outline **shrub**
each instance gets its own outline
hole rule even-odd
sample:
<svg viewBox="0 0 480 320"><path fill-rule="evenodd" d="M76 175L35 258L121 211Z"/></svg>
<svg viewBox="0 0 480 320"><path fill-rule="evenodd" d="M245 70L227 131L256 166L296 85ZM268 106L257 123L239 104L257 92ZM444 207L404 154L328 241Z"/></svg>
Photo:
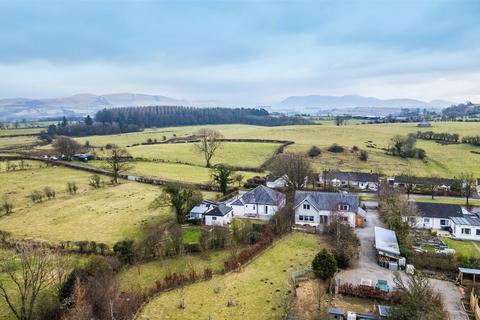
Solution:
<svg viewBox="0 0 480 320"><path fill-rule="evenodd" d="M8 198L4 198L0 207L0 212L2 212L7 215L13 212L13 204Z"/></svg>
<svg viewBox="0 0 480 320"><path fill-rule="evenodd" d="M416 150L416 152L417 158L422 160L426 158L426 151L424 149L418 148L414 150Z"/></svg>
<svg viewBox="0 0 480 320"><path fill-rule="evenodd" d="M351 260L350 255L342 246L341 248L337 248L334 252L334 256L336 261L337 267L341 269L345 269L349 268L351 264Z"/></svg>
<svg viewBox="0 0 480 320"><path fill-rule="evenodd" d="M44 193L45 195L49 200L55 198L56 194L55 190L53 188L46 186L44 189Z"/></svg>
<svg viewBox="0 0 480 320"><path fill-rule="evenodd" d="M68 182L67 185L67 192L72 195L72 194L76 194L76 193L78 189L78 188L75 182Z"/></svg>
<svg viewBox="0 0 480 320"><path fill-rule="evenodd" d="M352 152L358 152L359 150L358 146L353 146L352 148Z"/></svg>
<svg viewBox="0 0 480 320"><path fill-rule="evenodd" d="M335 259L332 254L329 253L326 249L322 249L315 257L312 263L312 269L315 275L320 279L325 280L331 278L335 273L337 269L337 264Z"/></svg>
<svg viewBox="0 0 480 320"><path fill-rule="evenodd" d="M121 262L125 264L129 264L134 262L134 256L135 258L134 249L134 241L132 240L123 240L118 242L114 244L113 250Z"/></svg>
<svg viewBox="0 0 480 320"><path fill-rule="evenodd" d="M321 153L321 149L316 146L312 146L308 152L308 156L314 158L312 157L316 157L320 155Z"/></svg>
<svg viewBox="0 0 480 320"><path fill-rule="evenodd" d="M44 195L42 191L37 190L33 190L30 194L29 196L33 203L38 203L43 201L44 197Z"/></svg>
<svg viewBox="0 0 480 320"><path fill-rule="evenodd" d="M96 189L101 187L102 185L102 181L100 176L96 174L90 176L89 181L89 185Z"/></svg>
<svg viewBox="0 0 480 320"><path fill-rule="evenodd" d="M336 153L340 153L344 152L344 147L338 145L338 144L335 143L333 144L327 149L329 152Z"/></svg>
<svg viewBox="0 0 480 320"><path fill-rule="evenodd" d="M359 158L362 161L367 161L368 159L368 155L367 151L362 150L360 153Z"/></svg>

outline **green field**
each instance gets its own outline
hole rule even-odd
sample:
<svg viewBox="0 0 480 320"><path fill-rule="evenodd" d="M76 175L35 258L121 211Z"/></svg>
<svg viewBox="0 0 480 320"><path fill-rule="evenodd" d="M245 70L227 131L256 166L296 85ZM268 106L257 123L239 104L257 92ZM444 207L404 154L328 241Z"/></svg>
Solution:
<svg viewBox="0 0 480 320"><path fill-rule="evenodd" d="M142 176L164 179L175 181L181 181L191 183L209 183L211 180L211 173L210 169L204 167L171 163L137 161L136 161L135 161L132 168L127 173L131 175ZM102 161L90 161L88 165L99 168L105 167ZM259 173L238 171L245 175L245 180L256 175L260 175Z"/></svg>
<svg viewBox="0 0 480 320"><path fill-rule="evenodd" d="M21 128L17 129L6 129L0 130L0 136L10 135L14 135L33 134L37 134L41 132L39 131L46 130L43 128Z"/></svg>
<svg viewBox="0 0 480 320"><path fill-rule="evenodd" d="M339 168L345 170L377 171L389 174L400 173L410 170L417 175L437 175L447 177L453 177L464 171L473 172L480 177L480 155L469 152L475 149L479 152L480 148L463 144L443 145L430 141L419 141L417 146L425 149L427 153L427 162L416 159L404 159L387 155L381 148L387 147L392 137L397 134L406 134L418 131L418 127L413 123L381 124L364 125L350 124L343 126L336 126L330 123L325 123L321 125L268 127L244 125L226 125L208 126L219 130L227 138L257 138L290 140L295 141L294 145L288 147L286 151L299 152L306 152L311 146L316 145L322 149L322 154L313 161L315 168ZM100 146L109 143L113 143L124 146L144 142L149 138L161 140L164 135L171 139L174 133L178 137L194 134L200 127L196 126L145 130L144 132L118 135L77 138L81 142L89 140L92 145ZM434 122L432 127L421 130L428 131L457 133L462 136L469 135L478 135L480 131L480 123L446 122ZM355 146L368 151L369 157L367 162L360 161L356 154L349 151L339 154L333 154L324 150L333 143L345 146L348 150ZM368 141L376 145L375 149L366 147Z"/></svg>
<svg viewBox="0 0 480 320"><path fill-rule="evenodd" d="M466 205L466 203L465 199L437 199L437 198L432 200L431 198L416 198L415 201L420 202L442 203L452 204L456 204L464 206ZM478 207L480 206L480 202L479 200L475 200L469 199L469 206L473 206Z"/></svg>
<svg viewBox="0 0 480 320"><path fill-rule="evenodd" d="M212 159L212 164L225 163L233 166L252 167L258 167L274 154L275 150L281 145L270 143L255 143L233 142L224 142ZM128 150L133 157L139 157L147 159L158 159L172 162L187 163L204 166L205 162L201 155L197 151L193 143L183 143L179 144L168 144L142 145L128 148Z"/></svg>
<svg viewBox="0 0 480 320"><path fill-rule="evenodd" d="M480 242L467 241L463 240L457 240L446 238L442 238L442 242L443 240L448 246L456 251L456 254L459 254L465 257L471 257L471 256L475 257L480 258Z"/></svg>
<svg viewBox="0 0 480 320"><path fill-rule="evenodd" d="M44 168L0 173L0 178L3 182L0 186L0 198L6 196L14 203L14 213L0 218L0 229L11 232L15 237L50 241L51 242L88 240L106 243L110 245L119 240L126 238L131 238L135 239L140 228L143 224L153 219L172 219L173 215L168 207L155 210L148 209L150 202L161 192L159 187L132 182L124 182L115 186L108 185L100 189L93 189L88 184L89 173L58 167ZM27 197L32 190L42 190L46 185L56 190L56 198L35 204ZM79 189L76 195L69 195L66 191L66 184L70 181L75 181ZM215 198L215 193L204 193L205 198ZM104 181L108 181L108 177L104 177Z"/></svg>
<svg viewBox="0 0 480 320"><path fill-rule="evenodd" d="M35 145L38 141L37 137L32 136L10 137L3 137L3 139L0 135L0 150L3 149L11 149L14 147L18 149L19 148L30 147Z"/></svg>
<svg viewBox="0 0 480 320"><path fill-rule="evenodd" d="M319 238L314 235L299 233L293 233L280 240L255 259L240 272L214 276L212 280L198 283L185 287L183 291L178 289L164 293L148 303L137 319L206 319L209 315L214 319L279 319L281 306L288 294L290 272L310 266L311 261L320 248ZM185 309L179 309L178 304L183 295L185 303ZM227 307L228 299L234 299L236 306ZM220 289L218 293L213 292L216 288Z"/></svg>
<svg viewBox="0 0 480 320"><path fill-rule="evenodd" d="M228 259L230 254L229 250L218 250L210 252L204 256L199 254L195 255L185 255L172 258L139 264L129 267L118 274L119 279L122 287L126 289L146 289L154 286L156 280L163 282L166 275L174 272L183 274L187 274L194 269L197 273L202 274L205 268L210 267L214 273L220 273L223 269L223 262Z"/></svg>

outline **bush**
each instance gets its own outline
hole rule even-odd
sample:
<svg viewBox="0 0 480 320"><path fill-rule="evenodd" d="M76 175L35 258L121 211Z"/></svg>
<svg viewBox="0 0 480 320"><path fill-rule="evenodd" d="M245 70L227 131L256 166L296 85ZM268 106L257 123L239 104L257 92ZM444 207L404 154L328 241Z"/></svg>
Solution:
<svg viewBox="0 0 480 320"><path fill-rule="evenodd" d="M368 155L367 151L362 150L360 153L359 158L362 161L367 161L368 159Z"/></svg>
<svg viewBox="0 0 480 320"><path fill-rule="evenodd" d="M56 194L55 190L52 188L47 186L47 187L44 188L44 193L45 195L49 200L55 198Z"/></svg>
<svg viewBox="0 0 480 320"><path fill-rule="evenodd" d="M337 267L341 269L348 269L351 265L351 261L350 254L343 248L338 248L334 251L334 255L337 265Z"/></svg>
<svg viewBox="0 0 480 320"><path fill-rule="evenodd" d="M96 189L101 187L102 185L102 181L100 176L96 174L90 176L89 181L89 185Z"/></svg>
<svg viewBox="0 0 480 320"><path fill-rule="evenodd" d="M68 182L67 185L67 192L72 195L72 194L76 194L76 193L78 189L78 188L75 182Z"/></svg>
<svg viewBox="0 0 480 320"><path fill-rule="evenodd" d="M119 259L122 263L127 264L133 263L135 259L134 246L134 241L132 240L123 240L118 242L114 244L113 250Z"/></svg>
<svg viewBox="0 0 480 320"><path fill-rule="evenodd" d="M316 146L312 146L308 152L308 156L314 158L312 157L316 157L320 155L321 153L321 149Z"/></svg>
<svg viewBox="0 0 480 320"><path fill-rule="evenodd" d="M43 201L45 195L44 195L42 191L37 190L33 190L30 194L29 196L33 203L38 203Z"/></svg>
<svg viewBox="0 0 480 320"><path fill-rule="evenodd" d="M335 143L333 144L327 149L329 152L336 153L340 153L344 152L344 147L338 145L338 144Z"/></svg>
<svg viewBox="0 0 480 320"><path fill-rule="evenodd" d="M358 146L353 146L352 148L352 152L358 152L359 150Z"/></svg>
<svg viewBox="0 0 480 320"><path fill-rule="evenodd" d="M8 198L4 198L0 207L0 213L2 212L7 215L12 213L13 211L13 204Z"/></svg>
<svg viewBox="0 0 480 320"><path fill-rule="evenodd" d="M322 249L315 257L312 262L312 269L315 275L319 278L325 280L331 278L335 273L337 269L337 264L335 259L332 254L329 253L326 249Z"/></svg>

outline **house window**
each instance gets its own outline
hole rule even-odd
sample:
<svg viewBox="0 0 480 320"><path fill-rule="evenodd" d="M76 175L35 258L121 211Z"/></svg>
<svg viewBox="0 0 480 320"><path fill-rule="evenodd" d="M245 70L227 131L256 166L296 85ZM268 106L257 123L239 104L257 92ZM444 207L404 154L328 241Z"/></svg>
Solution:
<svg viewBox="0 0 480 320"><path fill-rule="evenodd" d="M443 226L447 226L448 225L447 220L443 219L440 220L440 225Z"/></svg>
<svg viewBox="0 0 480 320"><path fill-rule="evenodd" d="M430 223L430 219L429 218L425 218L423 219L424 223Z"/></svg>
<svg viewBox="0 0 480 320"><path fill-rule="evenodd" d="M254 211L256 207L254 206L256 205L253 205L253 209Z"/></svg>
<svg viewBox="0 0 480 320"><path fill-rule="evenodd" d="M477 236L480 235L480 229L476 229L476 234Z"/></svg>
<svg viewBox="0 0 480 320"><path fill-rule="evenodd" d="M304 216L302 215L300 215L299 218L300 221L303 221L304 220Z"/></svg>
<svg viewBox="0 0 480 320"><path fill-rule="evenodd" d="M471 229L469 228L462 228L461 233L463 234L470 235L471 233Z"/></svg>
<svg viewBox="0 0 480 320"><path fill-rule="evenodd" d="M217 220L217 218L216 217L212 217L212 220Z"/></svg>
<svg viewBox="0 0 480 320"><path fill-rule="evenodd" d="M344 211L348 211L349 209L349 205L345 204L341 204L340 206L339 204L339 210Z"/></svg>
<svg viewBox="0 0 480 320"><path fill-rule="evenodd" d="M303 204L303 209L308 210L310 210L310 204L306 203Z"/></svg>
<svg viewBox="0 0 480 320"><path fill-rule="evenodd" d="M309 216L309 221L313 222L314 220L314 216Z"/></svg>
<svg viewBox="0 0 480 320"><path fill-rule="evenodd" d="M268 214L268 206L265 206L265 214Z"/></svg>

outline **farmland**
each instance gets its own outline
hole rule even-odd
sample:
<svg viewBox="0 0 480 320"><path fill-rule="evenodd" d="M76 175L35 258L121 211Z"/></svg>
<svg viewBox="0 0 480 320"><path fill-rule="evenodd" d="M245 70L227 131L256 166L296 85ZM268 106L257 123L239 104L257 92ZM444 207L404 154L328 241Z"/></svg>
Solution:
<svg viewBox="0 0 480 320"><path fill-rule="evenodd" d="M0 136L0 150L3 149L21 148L35 145L38 141L37 137L33 136L29 136L9 137L4 137Z"/></svg>
<svg viewBox="0 0 480 320"><path fill-rule="evenodd" d="M233 166L250 167L255 168L260 166L269 158L273 155L275 151L280 145L273 143L255 143L233 142L225 142L214 156L212 160L212 164L221 163L226 163ZM139 157L152 160L161 160L170 162L187 163L202 166L206 165L200 154L196 150L195 145L191 143L179 143L177 144L165 144L143 145L128 148L129 153L134 157Z"/></svg>
<svg viewBox="0 0 480 320"><path fill-rule="evenodd" d="M311 261L320 248L319 240L317 236L300 233L292 233L277 242L245 267L241 272L215 276L209 281L197 283L189 286L162 294L148 304L137 319L204 319L210 316L214 319L254 319L261 315L263 319L276 319L281 315L283 302L288 296L290 272L310 266ZM183 296L186 307L182 309L178 308L178 302ZM227 303L232 298L236 305L228 308ZM217 293L213 292L217 289Z"/></svg>
<svg viewBox="0 0 480 320"><path fill-rule="evenodd" d="M85 240L103 242L110 245L121 239L128 238L135 239L142 224L153 219L169 220L174 216L168 208L153 210L149 209L149 204L161 192L159 187L130 182L124 182L115 186L108 185L99 189L93 189L88 185L89 173L58 167L36 167L32 164L32 169L12 172L0 172L1 181L0 194L5 195L14 203L14 213L0 218L1 229L12 233L13 237L41 240L52 242ZM32 190L41 190L46 186L53 188L56 192L56 198L33 204L28 197ZM71 195L66 192L66 184L71 181L76 182L78 189L77 194ZM216 197L211 193L206 193L205 197ZM108 177L103 177L104 181L108 181Z"/></svg>
<svg viewBox="0 0 480 320"><path fill-rule="evenodd" d="M388 174L400 173L410 170L413 174L425 176L434 175L449 177L457 176L461 171L468 171L480 176L480 168L477 164L480 159L480 155L471 152L480 148L462 144L441 145L435 142L418 140L417 146L426 150L427 157L425 161L414 159L407 159L386 155L383 149L388 146L391 138L397 134L406 134L419 131L415 123L384 124L348 124L344 126L335 126L329 122L322 125L270 127L265 127L246 125L227 125L209 126L220 131L227 138L264 138L269 139L292 140L295 144L288 147L286 151L297 152L305 152L312 146L316 145L322 149L322 154L313 160L313 166L319 170L325 168L338 168L343 170L378 171ZM144 142L148 139L157 139L161 141L163 137L172 138L174 134L178 137L192 135L200 128L196 126L177 127L158 129L150 129L143 132L118 135L77 138L79 142L84 143L88 140L92 146L101 146L111 142L123 146ZM446 122L435 122L432 127L424 130L431 130L437 132L444 132L457 133L461 136L470 135L477 135L480 130L480 123ZM365 162L358 159L357 155L349 151L354 145L369 152L369 160ZM337 154L328 152L324 150L334 142L346 147L347 151ZM245 145L253 145L252 142Z"/></svg>

